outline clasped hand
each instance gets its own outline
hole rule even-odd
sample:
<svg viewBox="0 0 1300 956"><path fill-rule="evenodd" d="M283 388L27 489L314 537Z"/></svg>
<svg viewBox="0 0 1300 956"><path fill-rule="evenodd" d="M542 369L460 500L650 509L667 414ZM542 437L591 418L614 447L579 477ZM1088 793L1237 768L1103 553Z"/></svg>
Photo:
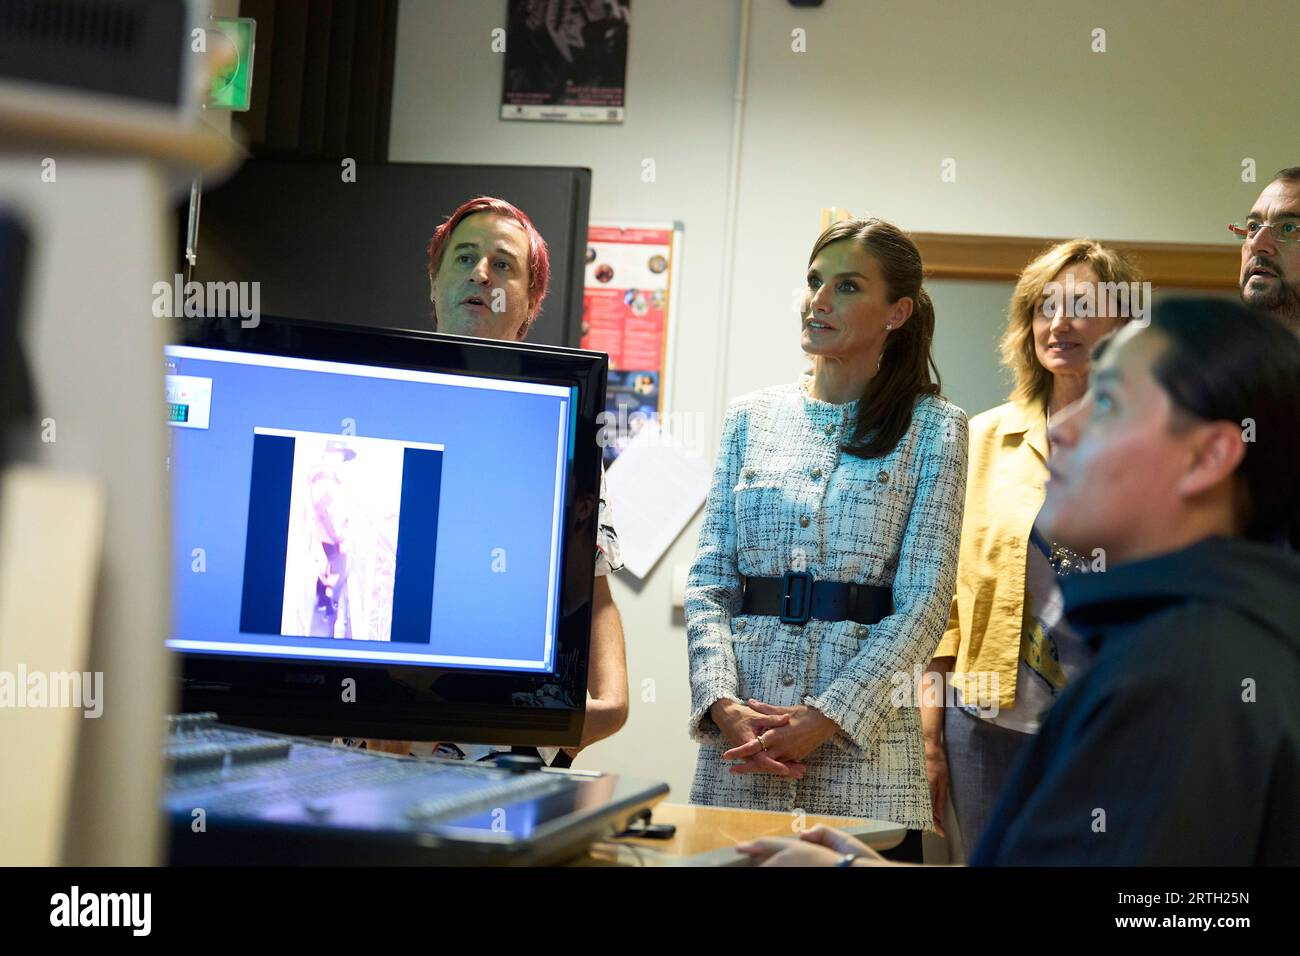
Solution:
<svg viewBox="0 0 1300 956"><path fill-rule="evenodd" d="M766 773L798 779L803 777L807 769L802 759L837 733L838 725L815 709L804 705L790 707L771 705L751 698L745 705L729 700L719 700L709 711L731 748L723 753L724 760L739 761L730 768L730 773Z"/></svg>

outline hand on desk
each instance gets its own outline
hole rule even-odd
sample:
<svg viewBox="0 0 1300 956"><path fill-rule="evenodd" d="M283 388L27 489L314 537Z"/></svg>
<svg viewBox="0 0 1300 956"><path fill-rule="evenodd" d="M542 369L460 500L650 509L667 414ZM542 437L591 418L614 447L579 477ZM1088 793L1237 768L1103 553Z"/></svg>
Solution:
<svg viewBox="0 0 1300 956"><path fill-rule="evenodd" d="M838 830L820 824L797 837L766 837L736 846L737 851L755 859L763 866L837 866L845 854L855 854L854 866L894 866L907 865L886 860L863 842Z"/></svg>
<svg viewBox="0 0 1300 956"><path fill-rule="evenodd" d="M751 698L747 706L751 712L770 719L785 718L782 724L767 724L765 729L760 729L748 740L743 740L723 754L724 759L743 761L731 767L731 773L767 772L787 776L803 777L807 767L801 762L807 755L827 741L839 730L838 725L815 709L804 705L789 707L770 705Z"/></svg>

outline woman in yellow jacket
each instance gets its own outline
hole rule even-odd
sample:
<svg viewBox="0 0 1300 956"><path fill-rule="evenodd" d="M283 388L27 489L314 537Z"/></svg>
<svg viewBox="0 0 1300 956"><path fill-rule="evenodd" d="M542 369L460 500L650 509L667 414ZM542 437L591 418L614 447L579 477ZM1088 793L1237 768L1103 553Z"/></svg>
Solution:
<svg viewBox="0 0 1300 956"><path fill-rule="evenodd" d="M1149 314L1150 303L1135 267L1119 253L1087 239L1058 243L1032 261L1021 274L1009 305L1008 325L1001 341L1002 361L1014 374L1015 386L1009 401L970 420L969 465L956 588L947 629L934 655L920 701L935 827L941 834L944 799L950 790L963 845L974 847L1016 755L1038 726L1039 718L1076 667L1081 651L1061 624L1056 576L1105 558L1099 555L1074 555L1043 541L1033 528L1044 499L1048 455L1047 427L1051 416L1080 398L1086 391L1092 345L1130 318Z"/></svg>

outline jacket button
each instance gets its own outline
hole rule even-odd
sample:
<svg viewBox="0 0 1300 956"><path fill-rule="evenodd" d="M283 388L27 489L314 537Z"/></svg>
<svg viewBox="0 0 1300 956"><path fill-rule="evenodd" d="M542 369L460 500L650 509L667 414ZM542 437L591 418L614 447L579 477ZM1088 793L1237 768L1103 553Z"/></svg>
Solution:
<svg viewBox="0 0 1300 956"><path fill-rule="evenodd" d="M869 632L869 627L865 625L859 625L856 630L859 637L866 637Z"/></svg>
<svg viewBox="0 0 1300 956"><path fill-rule="evenodd" d="M744 478L751 481L755 478L755 472L751 469L749 469L744 472Z"/></svg>
<svg viewBox="0 0 1300 956"><path fill-rule="evenodd" d="M799 518L799 524L801 527L806 528L810 525L810 520L808 516L804 515Z"/></svg>
<svg viewBox="0 0 1300 956"><path fill-rule="evenodd" d="M814 480L820 480L822 476L823 472L820 468L815 468L811 473L811 478Z"/></svg>
<svg viewBox="0 0 1300 956"><path fill-rule="evenodd" d="M747 626L747 622L744 620L738 620L735 625L737 630L745 630Z"/></svg>
<svg viewBox="0 0 1300 956"><path fill-rule="evenodd" d="M782 685L786 687L791 687L794 683L794 678L791 674L786 674L782 676L781 681Z"/></svg>
<svg viewBox="0 0 1300 956"><path fill-rule="evenodd" d="M888 483L889 479L889 476L887 472L882 470L879 473L877 477L878 482L882 484Z"/></svg>
<svg viewBox="0 0 1300 956"><path fill-rule="evenodd" d="M824 431L827 436L833 435L835 431L835 425L828 423L825 427Z"/></svg>

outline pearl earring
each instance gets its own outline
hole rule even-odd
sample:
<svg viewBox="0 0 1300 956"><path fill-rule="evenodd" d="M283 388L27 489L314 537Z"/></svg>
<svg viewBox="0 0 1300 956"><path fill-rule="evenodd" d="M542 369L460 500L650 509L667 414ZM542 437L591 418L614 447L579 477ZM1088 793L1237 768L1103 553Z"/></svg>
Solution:
<svg viewBox="0 0 1300 956"><path fill-rule="evenodd" d="M892 329L892 322L887 322L885 327L887 331Z"/></svg>

